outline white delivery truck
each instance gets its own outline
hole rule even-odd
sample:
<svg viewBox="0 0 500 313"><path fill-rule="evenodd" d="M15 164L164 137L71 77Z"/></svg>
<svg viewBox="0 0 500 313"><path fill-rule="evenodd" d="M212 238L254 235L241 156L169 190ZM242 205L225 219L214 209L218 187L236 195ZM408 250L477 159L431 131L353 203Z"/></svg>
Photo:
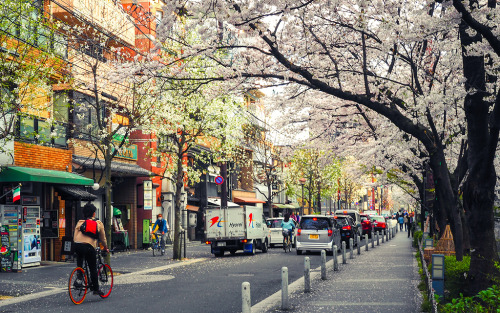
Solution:
<svg viewBox="0 0 500 313"><path fill-rule="evenodd" d="M241 206L231 203L226 210L219 207L210 207L205 210L205 233L206 243L210 244L212 253L216 256L223 256L226 250L233 254L242 249L245 253L255 254L257 248L265 253L268 249L268 237L269 233L263 213L263 209L251 206Z"/></svg>

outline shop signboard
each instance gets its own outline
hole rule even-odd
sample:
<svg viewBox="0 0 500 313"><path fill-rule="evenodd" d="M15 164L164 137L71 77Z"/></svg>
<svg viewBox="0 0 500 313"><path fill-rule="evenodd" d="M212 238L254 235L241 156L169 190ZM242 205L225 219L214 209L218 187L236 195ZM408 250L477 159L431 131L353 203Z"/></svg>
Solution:
<svg viewBox="0 0 500 313"><path fill-rule="evenodd" d="M153 186L152 181L148 180L146 181L144 181L144 210L152 210L153 208Z"/></svg>

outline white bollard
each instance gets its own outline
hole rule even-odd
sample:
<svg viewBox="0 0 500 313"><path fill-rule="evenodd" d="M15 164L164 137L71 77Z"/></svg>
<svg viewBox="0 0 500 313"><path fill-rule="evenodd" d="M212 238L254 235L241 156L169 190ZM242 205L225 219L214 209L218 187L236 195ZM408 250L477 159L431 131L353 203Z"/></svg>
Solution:
<svg viewBox="0 0 500 313"><path fill-rule="evenodd" d="M346 264L346 243L344 240L342 243L342 264Z"/></svg>
<svg viewBox="0 0 500 313"><path fill-rule="evenodd" d="M357 244L358 242L357 247L357 254L360 255L361 253L361 249L360 251L361 244L360 237L358 234L357 239Z"/></svg>
<svg viewBox="0 0 500 313"><path fill-rule="evenodd" d="M242 285L242 313L251 313L251 300L250 287L250 283L248 282L243 282Z"/></svg>
<svg viewBox="0 0 500 313"><path fill-rule="evenodd" d="M323 250L321 252L321 278L322 280L326 280L327 279L326 272L326 252L327 251Z"/></svg>
<svg viewBox="0 0 500 313"><path fill-rule="evenodd" d="M334 265L333 263L334 267L334 271L338 271L339 267L338 262L338 248L335 244L334 246L333 257Z"/></svg>
<svg viewBox="0 0 500 313"><path fill-rule="evenodd" d="M288 310L289 308L289 303L288 284L288 268L286 267L282 267L282 272L281 270L282 276L282 304L281 306L282 310Z"/></svg>
<svg viewBox="0 0 500 313"><path fill-rule="evenodd" d="M304 262L304 292L306 293L310 292L311 288L310 275L310 259L309 257L305 257Z"/></svg>
<svg viewBox="0 0 500 313"><path fill-rule="evenodd" d="M354 246L354 242L353 238L351 238L349 239L350 249L350 254L349 258L352 259L354 258L353 253Z"/></svg>
<svg viewBox="0 0 500 313"><path fill-rule="evenodd" d="M368 242L369 242L368 238L368 234L365 234L365 251L368 251Z"/></svg>

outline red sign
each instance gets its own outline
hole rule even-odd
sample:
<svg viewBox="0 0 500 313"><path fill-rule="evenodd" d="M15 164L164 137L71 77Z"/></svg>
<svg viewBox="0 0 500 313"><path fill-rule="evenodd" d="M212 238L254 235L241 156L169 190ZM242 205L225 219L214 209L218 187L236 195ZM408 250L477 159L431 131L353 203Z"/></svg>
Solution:
<svg viewBox="0 0 500 313"><path fill-rule="evenodd" d="M218 176L215 178L215 182L217 185L221 185L224 181L223 177L222 176Z"/></svg>

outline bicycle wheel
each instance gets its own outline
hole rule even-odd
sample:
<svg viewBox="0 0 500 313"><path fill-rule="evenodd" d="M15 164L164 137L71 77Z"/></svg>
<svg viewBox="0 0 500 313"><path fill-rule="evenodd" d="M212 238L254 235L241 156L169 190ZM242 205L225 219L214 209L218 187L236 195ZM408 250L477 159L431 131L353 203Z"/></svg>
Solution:
<svg viewBox="0 0 500 313"><path fill-rule="evenodd" d="M285 237L283 237L283 248L286 254L287 250L287 241Z"/></svg>
<svg viewBox="0 0 500 313"><path fill-rule="evenodd" d="M290 239L287 240L288 244L287 242L288 250L290 253L291 251L292 245Z"/></svg>
<svg viewBox="0 0 500 313"><path fill-rule="evenodd" d="M104 264L102 265L101 265L98 272L99 284L99 289L103 294L99 296L102 298L107 298L110 294L112 290L113 286L113 273L110 266L108 264Z"/></svg>
<svg viewBox="0 0 500 313"><path fill-rule="evenodd" d="M155 250L157 249L157 245L158 244L154 243L152 248L153 256L155 256Z"/></svg>
<svg viewBox="0 0 500 313"><path fill-rule="evenodd" d="M70 276L68 286L69 296L72 302L77 305L82 303L86 296L88 287L87 276L85 275L85 271L80 267L76 267L72 272Z"/></svg>

